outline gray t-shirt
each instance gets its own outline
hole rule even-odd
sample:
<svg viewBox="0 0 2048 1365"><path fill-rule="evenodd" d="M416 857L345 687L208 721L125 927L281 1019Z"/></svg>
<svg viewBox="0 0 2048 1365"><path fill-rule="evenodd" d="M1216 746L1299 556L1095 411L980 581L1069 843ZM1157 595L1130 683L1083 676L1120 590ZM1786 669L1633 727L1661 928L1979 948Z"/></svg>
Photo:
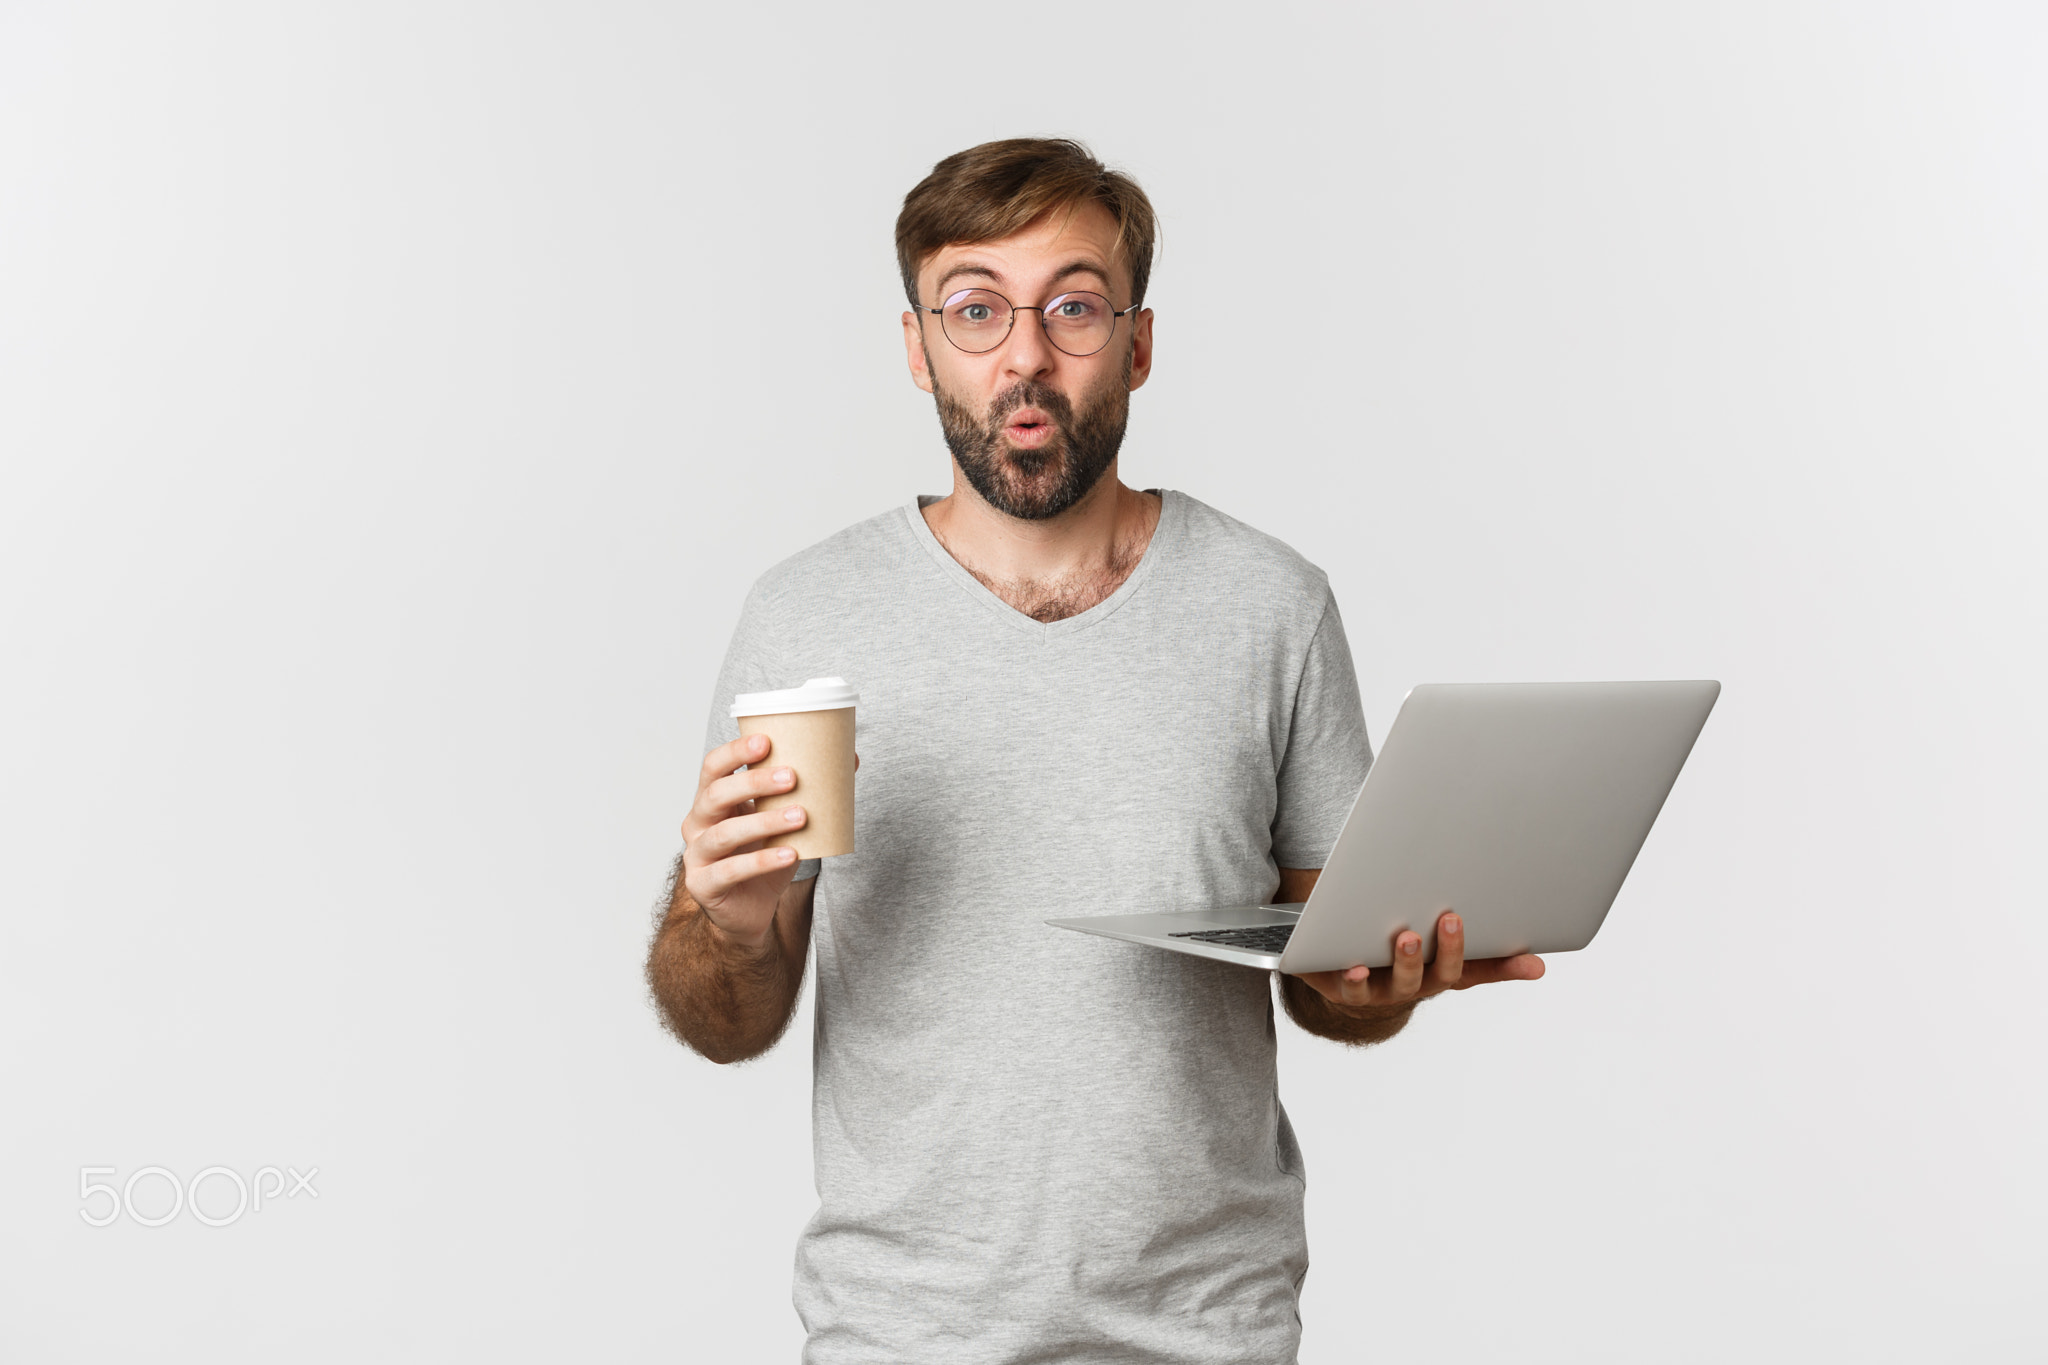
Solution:
<svg viewBox="0 0 2048 1365"><path fill-rule="evenodd" d="M1302 1160L1277 1092L1275 1023L1269 973L1045 926L1046 917L1252 903L1274 894L1277 867L1321 867L1371 762L1355 674L1327 577L1286 546L1184 495L1168 490L1150 547L1121 589L1084 614L1042 625L1000 601L947 554L913 503L849 528L767 572L750 593L721 677L708 744L732 740L731 696L838 674L859 689L856 853L825 863L815 896L815 1167L820 1206L799 1244L794 1295L814 1365L866 1362L1293 1362L1299 1337L1298 1290L1306 1271Z"/></svg>

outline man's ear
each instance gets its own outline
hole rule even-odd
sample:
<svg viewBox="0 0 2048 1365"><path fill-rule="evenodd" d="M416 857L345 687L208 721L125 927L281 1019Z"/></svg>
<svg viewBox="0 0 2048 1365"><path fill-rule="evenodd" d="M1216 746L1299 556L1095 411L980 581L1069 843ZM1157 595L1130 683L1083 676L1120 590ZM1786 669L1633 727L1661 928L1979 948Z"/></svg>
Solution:
<svg viewBox="0 0 2048 1365"><path fill-rule="evenodd" d="M929 394L934 391L923 342L922 332L917 315L907 311L902 314L906 357L911 377L918 388Z"/></svg>
<svg viewBox="0 0 2048 1365"><path fill-rule="evenodd" d="M1153 311L1147 308L1141 310L1134 319L1131 365L1131 376L1128 387L1132 391L1142 386L1150 376L1153 359Z"/></svg>

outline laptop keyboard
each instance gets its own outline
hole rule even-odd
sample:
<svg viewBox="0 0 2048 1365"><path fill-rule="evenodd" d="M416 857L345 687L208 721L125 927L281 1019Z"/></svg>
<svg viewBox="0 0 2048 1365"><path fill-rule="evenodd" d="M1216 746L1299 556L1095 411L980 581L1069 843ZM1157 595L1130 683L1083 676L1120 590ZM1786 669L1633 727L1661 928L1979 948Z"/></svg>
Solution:
<svg viewBox="0 0 2048 1365"><path fill-rule="evenodd" d="M1295 927L1292 923L1276 925L1173 933L1168 936L1270 953L1278 953L1284 950Z"/></svg>

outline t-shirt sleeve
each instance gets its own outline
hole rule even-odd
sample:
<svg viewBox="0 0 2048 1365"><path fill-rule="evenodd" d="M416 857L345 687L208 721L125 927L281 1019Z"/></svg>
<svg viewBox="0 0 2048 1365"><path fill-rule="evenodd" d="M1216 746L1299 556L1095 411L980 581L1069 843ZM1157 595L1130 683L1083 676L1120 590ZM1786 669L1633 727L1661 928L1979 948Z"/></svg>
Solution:
<svg viewBox="0 0 2048 1365"><path fill-rule="evenodd" d="M780 644L784 637L777 628L770 598L758 583L747 598L727 650L710 709L704 753L739 737L737 722L729 713L735 694L799 686L804 679L790 675ZM821 860L800 860L793 880L804 880L819 875Z"/></svg>
<svg viewBox="0 0 2048 1365"><path fill-rule="evenodd" d="M1356 798L1372 759L1355 668L1334 596L1327 596L1323 615L1308 648L1295 695L1291 722L1277 780L1277 808L1272 830L1272 851L1277 866L1311 870L1323 867Z"/></svg>

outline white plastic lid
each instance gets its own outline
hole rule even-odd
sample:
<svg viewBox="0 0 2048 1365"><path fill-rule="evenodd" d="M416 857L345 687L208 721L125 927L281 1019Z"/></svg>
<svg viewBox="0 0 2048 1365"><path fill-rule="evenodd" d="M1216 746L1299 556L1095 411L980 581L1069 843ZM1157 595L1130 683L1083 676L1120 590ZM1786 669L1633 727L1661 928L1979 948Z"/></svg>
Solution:
<svg viewBox="0 0 2048 1365"><path fill-rule="evenodd" d="M841 677L809 679L801 688L737 694L729 713L733 717L780 714L792 712L850 708L857 707L858 695Z"/></svg>

